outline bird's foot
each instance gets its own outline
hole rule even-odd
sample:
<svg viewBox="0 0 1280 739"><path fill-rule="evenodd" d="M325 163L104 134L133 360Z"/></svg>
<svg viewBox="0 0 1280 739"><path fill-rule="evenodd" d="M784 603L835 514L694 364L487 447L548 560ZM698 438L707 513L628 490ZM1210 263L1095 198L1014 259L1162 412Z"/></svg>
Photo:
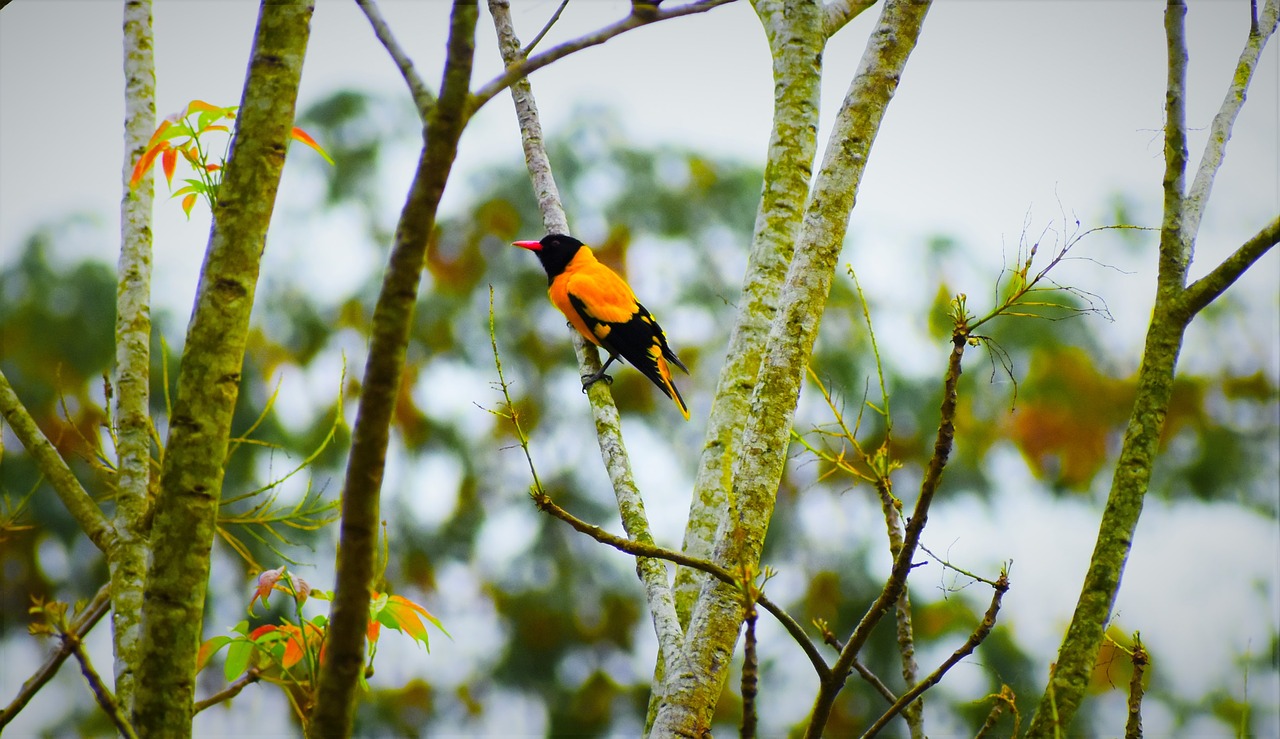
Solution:
<svg viewBox="0 0 1280 739"><path fill-rule="evenodd" d="M583 394L586 393L588 388L595 383L599 381L604 381L606 385L612 385L614 379L609 375L605 374L603 370L594 374L590 374L581 376Z"/></svg>

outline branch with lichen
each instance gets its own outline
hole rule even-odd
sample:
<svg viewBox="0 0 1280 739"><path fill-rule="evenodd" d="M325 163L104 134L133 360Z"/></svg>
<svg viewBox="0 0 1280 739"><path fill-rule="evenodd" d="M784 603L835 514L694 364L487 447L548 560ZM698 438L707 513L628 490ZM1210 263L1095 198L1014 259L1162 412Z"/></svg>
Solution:
<svg viewBox="0 0 1280 739"><path fill-rule="evenodd" d="M57 450L40 429L18 397L4 374L0 369L0 414L29 453L37 467L48 481L67 510L98 549L106 553L115 545L116 532L101 510L86 491Z"/></svg>
<svg viewBox="0 0 1280 739"><path fill-rule="evenodd" d="M642 499L635 483L621 434L620 418L606 383L594 383L588 391L595 420L598 443L614 492L623 526L631 539L652 546L653 542ZM529 81L521 77L511 82L511 91L517 114L527 165L547 231L551 233L569 233L567 223L544 144L537 108ZM646 597L663 658L669 666L683 663L680 642L683 632L677 619L672 591L665 566L653 559L643 558L637 561L637 571L645 587ZM493 18L504 63L510 68L521 63L521 46L512 25L508 0L490 0L489 9ZM574 346L583 375L595 373L599 368L598 357L594 347L588 347L583 338L573 331Z"/></svg>

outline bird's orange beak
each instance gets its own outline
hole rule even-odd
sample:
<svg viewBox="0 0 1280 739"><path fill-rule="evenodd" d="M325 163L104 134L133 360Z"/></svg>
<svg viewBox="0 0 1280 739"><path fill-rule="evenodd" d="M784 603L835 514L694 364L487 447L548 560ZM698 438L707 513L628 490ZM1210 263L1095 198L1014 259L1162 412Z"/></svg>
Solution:
<svg viewBox="0 0 1280 739"><path fill-rule="evenodd" d="M512 245L533 251L539 251L543 248L539 241L515 241Z"/></svg>

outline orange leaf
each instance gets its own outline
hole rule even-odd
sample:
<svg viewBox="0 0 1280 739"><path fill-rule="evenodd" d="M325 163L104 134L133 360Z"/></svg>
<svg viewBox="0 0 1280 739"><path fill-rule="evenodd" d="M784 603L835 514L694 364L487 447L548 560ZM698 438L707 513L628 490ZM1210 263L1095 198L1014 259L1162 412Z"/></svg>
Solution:
<svg viewBox="0 0 1280 739"><path fill-rule="evenodd" d="M330 165L334 164L333 160L323 148L308 134L300 128L293 127L291 133L291 137L312 148L320 154Z"/></svg>
<svg viewBox="0 0 1280 739"><path fill-rule="evenodd" d="M223 110L223 108L218 107L201 100L196 99L189 102L187 106L187 113L198 111L207 112L217 112Z"/></svg>
<svg viewBox="0 0 1280 739"><path fill-rule="evenodd" d="M165 132L169 128L173 125L173 121L168 119L164 119L153 134L148 143L149 148L155 145L156 143Z"/></svg>
<svg viewBox="0 0 1280 739"><path fill-rule="evenodd" d="M171 186L174 173L176 167L176 163L178 151L176 149L166 148L161 158L162 168L168 183Z"/></svg>
<svg viewBox="0 0 1280 739"><path fill-rule="evenodd" d="M185 196L182 202L182 207L186 215L189 219L193 207L198 196L194 193ZM264 604L267 598L263 597Z"/></svg>
<svg viewBox="0 0 1280 739"><path fill-rule="evenodd" d="M167 140L157 145L146 150L135 166L130 179L130 188L136 188L148 170L154 162L157 155L164 151L170 149Z"/></svg>
<svg viewBox="0 0 1280 739"><path fill-rule="evenodd" d="M376 620L371 619L368 624L367 631L367 637L369 642L374 643L379 639L381 623Z"/></svg>

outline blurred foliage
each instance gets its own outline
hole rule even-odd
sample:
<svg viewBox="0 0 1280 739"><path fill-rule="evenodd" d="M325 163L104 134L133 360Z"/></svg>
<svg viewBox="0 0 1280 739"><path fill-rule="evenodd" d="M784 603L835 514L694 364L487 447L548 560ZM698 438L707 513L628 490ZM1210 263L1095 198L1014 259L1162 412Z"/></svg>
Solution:
<svg viewBox="0 0 1280 739"><path fill-rule="evenodd" d="M589 736L636 732L643 721L652 664L652 628L631 561L538 514L525 496L530 480L508 426L482 409L498 403L488 332L488 285L497 292L497 343L543 479L558 503L585 520L617 529L617 513L602 471L564 320L545 299L546 277L533 259L508 243L544 233L523 166L513 162L450 183L468 190L469 207L441 221L432 237L394 430L383 508L391 545L385 578L389 592L411 591L446 623L470 661L446 667L423 655L411 678L389 684L376 678L358 717L360 734L468 733L490 728ZM759 166L717 159L674 145L636 146L609 112L583 108L548 144L573 230L631 281L693 373L678 380L697 417L707 408L734 311L761 186ZM1090 495L1110 474L1133 393L1133 375L1118 373L1094 336L1103 321L1090 317L1061 321L1008 319L989 327L996 351L970 350L962 379L958 445L944 482L951 495L989 496L997 485L986 464L992 450L1012 444L1052 495ZM336 439L278 495L284 505L309 492L336 501L349 439L343 422L354 411L381 255L352 295L316 290L289 274L265 275L269 288L260 290L233 433L250 428L279 388L296 399L274 405L228 465L224 498L266 486L316 451L337 423ZM42 230L0 272L0 362L29 408L96 497L110 498L111 476L83 461L103 450L103 377L112 367L114 275L99 262L57 263L48 254L73 222ZM1178 382L1155 489L1171 498L1226 499L1275 515L1274 479L1255 471L1276 469L1276 379L1256 369L1183 377ZM845 633L882 586L882 537L816 543L800 518L805 500L874 495L794 450L766 547L765 562L807 582L786 605L802 624L819 617ZM384 254L398 195L382 193L391 154L416 148L419 131L406 104L344 91L310 108L300 119L336 160L309 218L323 230L337 219L358 216L364 242L342 246ZM5 442L0 491L14 501L36 490L15 522L35 527L0 532L5 584L0 638L22 638L28 596L91 592L106 574L101 564L60 572L42 560L42 541L52 536L70 551L93 556L17 444ZM941 284L913 284L912 289L937 298L928 314L893 323L935 351L928 356L888 351L895 328L880 335L894 424L893 455L905 465L896 477L906 505L933 444L949 330L945 312L953 290ZM864 399L879 403L874 363L860 303L850 278L836 276L812 367L853 415ZM613 389L629 434L669 444L668 458L634 464L667 467L669 481L686 480L701 448L698 423L683 425L663 397L638 373L620 367ZM1028 717L1043 676L1019 643L1014 625L1001 622L975 655L985 685L948 709L955 721L976 730L1006 683ZM985 595L943 597L924 585L913 591L921 651L958 647L985 610ZM837 736L874 718L885 704L854 676L828 726ZM761 689L794 695L798 716L809 706L808 681L779 685L780 660L803 659L791 643L766 645ZM863 653L863 662L898 690L900 667L891 628L880 628ZM159 351L173 317L158 314L152 404L163 439L165 407L162 368L175 380L178 356ZM297 559L328 567L334 533L300 534ZM801 432L831 421L824 404L802 402L796 425ZM898 286L868 286L871 315L881 321ZM729 734L741 707L730 684L716 721ZM688 492L644 491L649 500L684 509ZM874 448L884 431L882 420L868 412L861 433ZM216 603L206 633L239 619ZM306 245L309 260L339 255L332 242ZM964 246L938 237L921 252L960 253ZM1225 694L1212 709L1231 719L1240 713ZM258 562L276 562L267 548L249 543ZM777 731L796 719L763 717ZM524 726L532 704L544 723ZM49 731L74 733L66 718Z"/></svg>

